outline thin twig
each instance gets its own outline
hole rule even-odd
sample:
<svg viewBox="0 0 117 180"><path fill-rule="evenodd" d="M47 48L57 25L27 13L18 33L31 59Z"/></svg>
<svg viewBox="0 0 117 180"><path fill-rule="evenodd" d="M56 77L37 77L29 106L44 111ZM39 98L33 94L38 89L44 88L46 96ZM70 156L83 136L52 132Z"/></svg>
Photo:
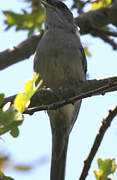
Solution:
<svg viewBox="0 0 117 180"><path fill-rule="evenodd" d="M92 26L91 29L95 32L97 32L105 35L117 37L117 32L104 30L105 29L100 29L95 26Z"/></svg>
<svg viewBox="0 0 117 180"><path fill-rule="evenodd" d="M110 44L113 48L115 51L117 48L117 43L115 43L113 39L108 36L104 34L102 34L99 32L92 32L90 33L94 36L99 37L105 42Z"/></svg>
<svg viewBox="0 0 117 180"><path fill-rule="evenodd" d="M117 45L114 41L114 39L113 39L109 36L113 36L117 37L117 32L105 31L107 30L100 29L94 25L91 25L91 33L94 37L95 36L99 37L107 43L108 43L112 46L114 50L117 49Z"/></svg>
<svg viewBox="0 0 117 180"><path fill-rule="evenodd" d="M106 118L103 119L102 124L96 137L90 152L87 158L84 162L84 166L80 177L79 180L85 180L88 174L88 172L90 168L92 162L99 148L103 138L106 132L112 121L117 114L117 105L113 110L109 110L109 113Z"/></svg>

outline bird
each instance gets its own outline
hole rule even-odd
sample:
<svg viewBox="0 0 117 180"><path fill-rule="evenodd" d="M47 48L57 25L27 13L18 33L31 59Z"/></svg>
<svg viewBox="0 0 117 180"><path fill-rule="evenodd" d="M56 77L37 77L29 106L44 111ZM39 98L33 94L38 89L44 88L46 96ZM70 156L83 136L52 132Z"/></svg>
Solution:
<svg viewBox="0 0 117 180"><path fill-rule="evenodd" d="M42 37L37 46L34 59L34 71L39 74L39 79L43 79L43 87L55 89L65 86L65 87L70 86L70 84L76 81L80 83L86 80L87 64L86 58L80 39L78 27L75 25L73 15L69 8L60 0L47 0L45 1L41 1L45 9L45 24L44 33ZM51 130L52 134L52 152L51 165L50 180L65 180L65 173L67 152L68 146L69 136L77 118L80 108L82 99L58 108L54 110L49 110L47 111L50 121Z"/></svg>

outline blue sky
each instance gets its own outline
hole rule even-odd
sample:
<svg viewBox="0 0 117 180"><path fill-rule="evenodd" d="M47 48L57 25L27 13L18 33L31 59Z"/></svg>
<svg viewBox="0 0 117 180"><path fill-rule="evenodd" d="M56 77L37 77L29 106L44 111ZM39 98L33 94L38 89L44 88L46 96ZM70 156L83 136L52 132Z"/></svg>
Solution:
<svg viewBox="0 0 117 180"><path fill-rule="evenodd" d="M49 120L45 112L38 112L32 116L26 115L24 123L20 128L20 134L18 138L13 138L7 133L1 137L5 140L0 142L0 149L6 149L12 155L12 159L20 163L27 163L33 162L37 159L39 159L39 163L43 157L46 159L46 163L44 165L40 165L30 172L26 174L17 172L10 169L6 170L6 174L13 177L17 180L33 180L44 179L49 180L50 167L51 157L51 133L50 129ZM102 120L107 114L109 109L114 107L117 102L117 93L109 93L104 96L97 96L85 99L83 101L79 116L77 121L70 136L68 152L67 158L66 179L69 180L73 179L77 180L82 170L83 165L83 161L86 159L94 140L100 126ZM87 58L88 64L88 68L89 78L92 79L100 78L117 75L117 51L113 51L111 47L98 38L93 38L89 35L81 36L82 45L87 45L92 56L91 58ZM32 78L33 72L33 60L34 56L29 57L31 58L12 66L0 72L0 79L1 87L0 91L5 93L7 97L22 91L24 84L28 79ZM0 13L1 18L0 21L0 51L4 50L23 41L27 36L27 32L22 31L16 32L14 27L8 31L4 32L5 25L2 23L5 18L2 13L2 10L13 10L19 12L21 8L27 5L20 1L16 0L8 1L5 0L1 2ZM116 117L107 132L92 164L87 180L94 179L93 170L97 168L97 158L117 158L117 117ZM114 178L117 179L117 172Z"/></svg>

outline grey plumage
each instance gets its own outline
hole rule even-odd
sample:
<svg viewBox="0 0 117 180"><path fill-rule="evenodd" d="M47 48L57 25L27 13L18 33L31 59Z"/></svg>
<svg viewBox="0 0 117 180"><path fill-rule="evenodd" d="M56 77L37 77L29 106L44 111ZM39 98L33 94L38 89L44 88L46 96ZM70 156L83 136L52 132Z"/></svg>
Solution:
<svg viewBox="0 0 117 180"><path fill-rule="evenodd" d="M85 81L86 77L86 73L87 67L85 55L79 38L77 26L73 23L73 16L69 9L62 2L55 0L49 0L43 3L46 9L45 22L45 29L44 34L38 45L35 56L34 61L34 71L40 74L40 78L43 79L43 85L50 88L57 88L63 85L71 84L74 80L81 81ZM51 127L52 133L52 152L51 173L51 180L64 180L65 170L65 166L67 150L69 135L76 120L81 104L81 100L73 104L69 104L56 110L49 110L48 113L50 120Z"/></svg>

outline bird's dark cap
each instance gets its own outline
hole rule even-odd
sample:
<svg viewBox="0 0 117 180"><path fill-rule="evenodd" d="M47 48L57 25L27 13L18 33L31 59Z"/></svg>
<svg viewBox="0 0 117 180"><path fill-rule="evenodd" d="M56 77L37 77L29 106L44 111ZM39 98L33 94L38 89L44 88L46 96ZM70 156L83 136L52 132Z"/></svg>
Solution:
<svg viewBox="0 0 117 180"><path fill-rule="evenodd" d="M42 0L41 2L44 6L45 8L49 8L54 9L55 8L52 4Z"/></svg>
<svg viewBox="0 0 117 180"><path fill-rule="evenodd" d="M42 0L41 2L44 6L46 8L53 8L53 9L57 8L62 10L69 11L68 7L62 2L59 0L45 0L47 1Z"/></svg>

